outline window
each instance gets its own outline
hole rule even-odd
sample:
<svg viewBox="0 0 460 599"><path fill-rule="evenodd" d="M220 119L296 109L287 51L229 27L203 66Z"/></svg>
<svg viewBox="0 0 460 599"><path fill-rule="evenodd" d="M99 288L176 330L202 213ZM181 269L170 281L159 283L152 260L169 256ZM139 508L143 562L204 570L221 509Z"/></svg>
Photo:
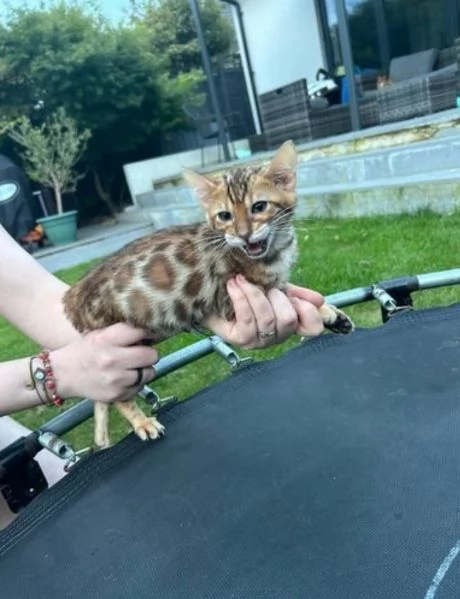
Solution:
<svg viewBox="0 0 460 599"><path fill-rule="evenodd" d="M355 65L362 69L387 69L390 58L434 47L440 49L452 46L455 38L460 36L460 0L345 0L347 10L349 31ZM330 50L327 54L330 69L335 69L342 64L342 60L337 25L336 0L318 0L325 42L325 48Z"/></svg>

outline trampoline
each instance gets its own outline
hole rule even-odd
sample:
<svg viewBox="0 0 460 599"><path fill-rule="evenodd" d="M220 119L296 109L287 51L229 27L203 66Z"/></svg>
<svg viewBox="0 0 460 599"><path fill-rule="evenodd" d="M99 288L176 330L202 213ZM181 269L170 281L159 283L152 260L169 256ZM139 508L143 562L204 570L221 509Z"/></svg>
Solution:
<svg viewBox="0 0 460 599"><path fill-rule="evenodd" d="M0 597L15 599L35 597L105 599L131 598L247 599L459 599L460 583L460 304L417 310L412 304L413 291L460 283L460 269L383 282L327 297L340 308L366 301L378 301L384 321L377 328L359 329L351 336L326 335L302 343L275 360L242 364L237 353L216 337L205 338L159 361L158 376L169 375L174 393L174 370L213 352L229 362L229 374L225 381L206 387L184 402L163 404L151 389L142 393L167 427L167 437L157 442L143 443L131 434L110 449L83 458L58 438L91 415L91 403L87 399L0 453L0 479L4 495L20 515L0 535ZM68 461L70 473L48 490L33 457L44 445Z"/></svg>

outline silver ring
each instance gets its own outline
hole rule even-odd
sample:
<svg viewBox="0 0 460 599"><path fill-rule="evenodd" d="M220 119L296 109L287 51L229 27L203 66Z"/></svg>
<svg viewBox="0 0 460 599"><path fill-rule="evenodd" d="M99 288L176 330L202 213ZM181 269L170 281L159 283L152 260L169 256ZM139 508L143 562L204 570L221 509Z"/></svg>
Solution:
<svg viewBox="0 0 460 599"><path fill-rule="evenodd" d="M141 382L143 377L143 368L136 368L137 376L135 383L132 385L137 387Z"/></svg>
<svg viewBox="0 0 460 599"><path fill-rule="evenodd" d="M263 339L270 338L276 335L276 330L275 330L268 332L264 332L258 331L258 335L260 339Z"/></svg>

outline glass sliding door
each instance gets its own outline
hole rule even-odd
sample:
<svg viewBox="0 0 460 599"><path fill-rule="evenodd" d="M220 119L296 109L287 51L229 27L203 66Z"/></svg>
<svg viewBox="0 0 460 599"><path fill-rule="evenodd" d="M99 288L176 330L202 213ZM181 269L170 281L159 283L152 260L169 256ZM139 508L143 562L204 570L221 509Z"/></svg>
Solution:
<svg viewBox="0 0 460 599"><path fill-rule="evenodd" d="M432 48L443 49L453 45L454 38L460 37L460 0L346 0L349 29L355 65L361 69L387 70L389 61L393 57L400 56ZM329 66L336 68L343 64L337 27L336 4L335 0L317 0L321 5L323 34L327 40Z"/></svg>

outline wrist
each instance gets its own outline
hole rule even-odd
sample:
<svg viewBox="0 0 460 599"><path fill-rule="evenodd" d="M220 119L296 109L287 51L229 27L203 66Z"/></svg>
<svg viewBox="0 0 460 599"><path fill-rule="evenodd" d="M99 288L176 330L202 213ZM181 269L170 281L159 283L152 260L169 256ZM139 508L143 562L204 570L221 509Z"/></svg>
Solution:
<svg viewBox="0 0 460 599"><path fill-rule="evenodd" d="M73 378L69 368L69 359L64 347L49 353L49 359L52 366L55 384L56 384L56 390L58 394L63 400L71 398L76 396Z"/></svg>
<svg viewBox="0 0 460 599"><path fill-rule="evenodd" d="M30 380L28 386L35 391L38 398L43 405L52 405L61 406L68 394L62 392L66 390L66 386L62 384L62 376L61 369L58 365L58 375L56 369L56 361L59 365L59 359L56 360L56 352L51 352L47 349L43 349L37 354L29 359L29 370Z"/></svg>

